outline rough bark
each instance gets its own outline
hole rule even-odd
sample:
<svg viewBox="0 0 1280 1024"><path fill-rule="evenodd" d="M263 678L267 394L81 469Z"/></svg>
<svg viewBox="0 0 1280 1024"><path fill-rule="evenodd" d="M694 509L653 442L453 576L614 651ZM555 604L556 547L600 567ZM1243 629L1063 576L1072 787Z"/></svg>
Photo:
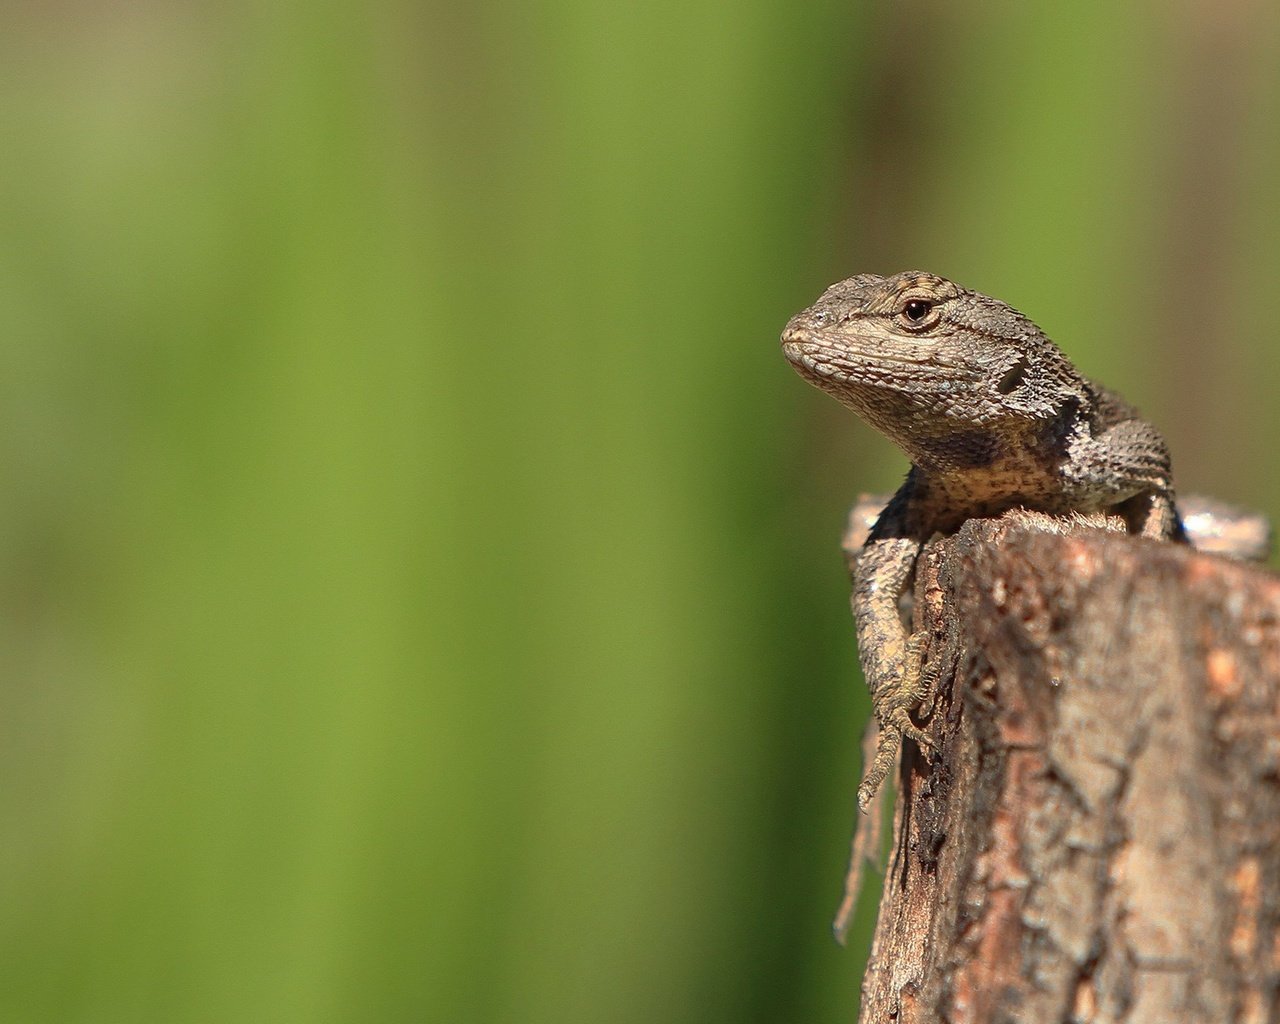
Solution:
<svg viewBox="0 0 1280 1024"><path fill-rule="evenodd" d="M926 757L910 744L903 758L894 841L863 997L863 1022L1259 1022L1280 1020L1280 581L1262 570L1181 547L1018 516L968 523L957 535L930 543L917 571L914 624L932 637L927 658L944 658L944 671L928 721L938 749Z"/></svg>

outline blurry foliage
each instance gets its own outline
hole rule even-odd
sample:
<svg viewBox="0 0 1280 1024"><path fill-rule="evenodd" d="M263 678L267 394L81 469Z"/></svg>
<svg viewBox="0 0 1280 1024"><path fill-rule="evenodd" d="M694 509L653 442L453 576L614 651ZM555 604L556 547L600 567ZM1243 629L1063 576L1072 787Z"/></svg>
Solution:
<svg viewBox="0 0 1280 1024"><path fill-rule="evenodd" d="M18 1021L850 1021L871 914L843 953L828 938L853 811L861 696L836 541L854 491L892 488L905 467L887 445L793 375L775 350L779 326L831 281L856 271L928 267L1028 310L1086 367L1143 403L1170 434L1183 483L1274 509L1275 351L1263 311L1280 257L1275 13L1261 7L972 6L914 4L295 4L258 8L64 4L15 11L4 37L5 158L1 164L0 589L4 671L0 1019Z"/></svg>

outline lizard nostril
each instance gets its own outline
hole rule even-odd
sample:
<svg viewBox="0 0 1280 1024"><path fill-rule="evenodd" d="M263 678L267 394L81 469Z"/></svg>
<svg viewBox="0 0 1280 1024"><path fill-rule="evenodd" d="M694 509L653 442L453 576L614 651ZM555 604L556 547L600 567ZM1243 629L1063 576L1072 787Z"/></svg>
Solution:
<svg viewBox="0 0 1280 1024"><path fill-rule="evenodd" d="M781 335L781 340L784 347L802 343L808 340L809 331L814 324L814 317L799 314L788 321Z"/></svg>

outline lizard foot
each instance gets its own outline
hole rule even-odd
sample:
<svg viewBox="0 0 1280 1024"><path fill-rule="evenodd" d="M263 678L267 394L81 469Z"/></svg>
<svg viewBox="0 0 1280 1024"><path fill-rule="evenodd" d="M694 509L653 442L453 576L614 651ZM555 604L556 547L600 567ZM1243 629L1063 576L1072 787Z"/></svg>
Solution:
<svg viewBox="0 0 1280 1024"><path fill-rule="evenodd" d="M873 705L879 729L876 751L870 765L864 768L864 776L858 790L859 808L866 813L882 783L894 766L903 736L910 738L924 749L931 750L936 746L933 740L910 719L909 709L919 706L924 696L935 689L939 672L939 662L924 664L923 654L927 639L925 633L916 633L906 638L900 681L893 686L878 688L873 694Z"/></svg>
<svg viewBox="0 0 1280 1024"><path fill-rule="evenodd" d="M858 789L858 803L861 811L866 814L884 780L892 769L898 754L902 737L906 736L926 750L936 750L936 744L929 736L911 721L905 708L899 707L890 711L881 725L875 755Z"/></svg>
<svg viewBox="0 0 1280 1024"><path fill-rule="evenodd" d="M860 811L864 814L868 812L884 780L896 761L900 743L900 733L894 728L883 725L880 728L875 756L871 764L865 771L864 777L858 788L858 803Z"/></svg>
<svg viewBox="0 0 1280 1024"><path fill-rule="evenodd" d="M912 722L905 708L894 708L888 718L888 726L896 731L902 736L910 738L923 748L930 750L935 749L935 743L927 734Z"/></svg>

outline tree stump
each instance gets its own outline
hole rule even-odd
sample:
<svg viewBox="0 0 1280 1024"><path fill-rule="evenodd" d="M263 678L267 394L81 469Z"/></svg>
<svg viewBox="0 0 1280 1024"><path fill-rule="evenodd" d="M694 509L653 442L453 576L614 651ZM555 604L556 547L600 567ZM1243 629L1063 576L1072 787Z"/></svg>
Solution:
<svg viewBox="0 0 1280 1024"><path fill-rule="evenodd" d="M1179 1022L1263 1022L1280 1020L1280 579L1258 568L1192 550L1017 512L998 520L972 521L953 536L929 543L917 568L914 623L931 637L927 659L946 659L933 707L922 711L938 749L927 755L908 743L903 756L893 846L863 991L862 1022L977 1024L989 1022L1172 1024Z"/></svg>

